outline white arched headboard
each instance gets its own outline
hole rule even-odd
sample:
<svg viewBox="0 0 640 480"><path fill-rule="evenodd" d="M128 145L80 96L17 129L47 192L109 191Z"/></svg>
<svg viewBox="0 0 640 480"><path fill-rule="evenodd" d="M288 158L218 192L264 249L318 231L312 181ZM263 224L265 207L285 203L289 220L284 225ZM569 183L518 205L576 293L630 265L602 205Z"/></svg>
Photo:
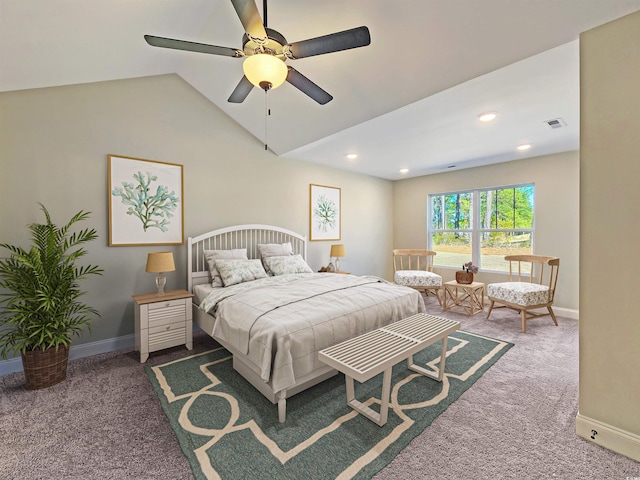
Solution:
<svg viewBox="0 0 640 480"><path fill-rule="evenodd" d="M307 245L306 237L292 231L282 228L268 225L252 224L246 224L222 228L193 237L188 238L187 262L188 266L188 289L191 293L193 286L210 282L208 266L204 254L204 250L222 250L246 248L248 258L253 259L260 258L257 244L276 243L280 244L290 242L295 254L300 254L306 261Z"/></svg>

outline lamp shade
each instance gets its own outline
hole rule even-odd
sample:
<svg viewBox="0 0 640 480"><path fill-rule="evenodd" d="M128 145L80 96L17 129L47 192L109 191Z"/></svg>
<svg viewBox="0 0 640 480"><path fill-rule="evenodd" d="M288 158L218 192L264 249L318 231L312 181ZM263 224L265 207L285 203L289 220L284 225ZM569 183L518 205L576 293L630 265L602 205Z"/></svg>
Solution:
<svg viewBox="0 0 640 480"><path fill-rule="evenodd" d="M150 252L148 256L146 267L146 272L152 272L157 273L174 271L175 269L174 261L172 252Z"/></svg>
<svg viewBox="0 0 640 480"><path fill-rule="evenodd" d="M245 59L243 65L244 74L253 85L265 89L276 88L284 82L288 74L288 70L284 61L272 55L265 53L260 53L249 56ZM265 82L269 86L265 88Z"/></svg>
<svg viewBox="0 0 640 480"><path fill-rule="evenodd" d="M344 245L340 244L336 244L338 245L332 245L331 248L330 257L344 257L345 255L345 250Z"/></svg>

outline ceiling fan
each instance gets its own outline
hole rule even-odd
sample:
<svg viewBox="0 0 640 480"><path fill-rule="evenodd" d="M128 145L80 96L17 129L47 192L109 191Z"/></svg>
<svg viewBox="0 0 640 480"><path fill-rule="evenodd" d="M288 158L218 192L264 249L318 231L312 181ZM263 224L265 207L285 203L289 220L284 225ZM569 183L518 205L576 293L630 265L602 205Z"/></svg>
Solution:
<svg viewBox="0 0 640 480"><path fill-rule="evenodd" d="M282 84L285 80L321 105L328 103L334 97L292 67L285 64L286 60L292 60L366 46L370 44L370 36L368 28L364 26L292 43L288 43L284 36L277 31L267 27L267 0L263 1L264 24L261 18L254 0L230 0L245 30L242 40L242 50L232 48L192 42L148 35L143 36L147 43L152 46L240 58L244 58L243 70L245 74L227 101L234 103L242 103L255 85L267 91Z"/></svg>

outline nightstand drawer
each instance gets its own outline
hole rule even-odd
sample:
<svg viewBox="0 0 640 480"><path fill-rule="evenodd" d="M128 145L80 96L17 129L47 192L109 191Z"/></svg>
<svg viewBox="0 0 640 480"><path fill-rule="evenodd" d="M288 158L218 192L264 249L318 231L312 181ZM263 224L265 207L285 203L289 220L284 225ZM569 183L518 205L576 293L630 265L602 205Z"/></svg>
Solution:
<svg viewBox="0 0 640 480"><path fill-rule="evenodd" d="M186 303L184 299L180 299L174 301L158 303L149 305L148 318L148 327L163 325L176 322L182 320L183 322L186 318Z"/></svg>
<svg viewBox="0 0 640 480"><path fill-rule="evenodd" d="M148 328L160 326L186 320L186 309L184 305L181 307L174 307L153 311L149 311Z"/></svg>
<svg viewBox="0 0 640 480"><path fill-rule="evenodd" d="M186 341L186 327L184 322L181 322L154 328L149 330L148 344L150 352L178 345L184 344Z"/></svg>
<svg viewBox="0 0 640 480"><path fill-rule="evenodd" d="M150 338L157 334L169 332L173 332L177 330L181 330L184 332L185 328L185 324L184 320L177 322L159 326L149 327L149 336Z"/></svg>

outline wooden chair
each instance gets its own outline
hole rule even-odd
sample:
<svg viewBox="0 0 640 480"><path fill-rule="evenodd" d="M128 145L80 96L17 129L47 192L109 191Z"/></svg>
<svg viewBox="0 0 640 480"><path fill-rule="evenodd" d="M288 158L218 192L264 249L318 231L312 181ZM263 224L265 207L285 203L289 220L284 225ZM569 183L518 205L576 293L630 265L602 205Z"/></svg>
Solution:
<svg viewBox="0 0 640 480"><path fill-rule="evenodd" d="M440 293L442 289L442 277L433 272L433 260L436 253L435 251L420 249L393 249L394 281L397 284L413 288L423 292L427 295L431 292L435 294L441 306L442 302Z"/></svg>
<svg viewBox="0 0 640 480"><path fill-rule="evenodd" d="M501 304L498 308L505 307L520 311L522 324L522 331L526 333L526 323L528 319L550 315L557 327L557 320L552 308L556 287L559 268L559 258L539 255L510 255L504 257L509 263L509 282L496 283L487 285L487 296L490 302L486 318L488 319L495 303ZM548 312L542 313L535 313L530 310L546 308Z"/></svg>

